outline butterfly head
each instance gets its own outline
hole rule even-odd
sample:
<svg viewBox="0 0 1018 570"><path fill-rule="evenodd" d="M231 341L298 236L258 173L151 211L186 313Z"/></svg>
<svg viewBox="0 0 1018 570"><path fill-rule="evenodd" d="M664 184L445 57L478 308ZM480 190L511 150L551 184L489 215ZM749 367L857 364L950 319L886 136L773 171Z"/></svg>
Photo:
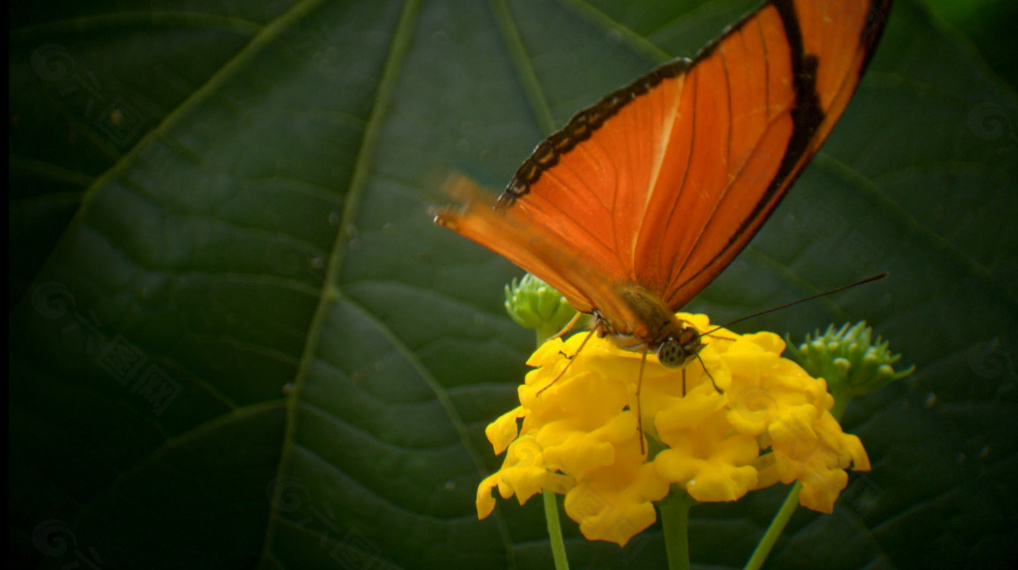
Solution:
<svg viewBox="0 0 1018 570"><path fill-rule="evenodd" d="M679 328L662 340L657 348L657 353L660 363L667 368L681 368L688 360L699 352L703 346L699 332L695 329L677 322Z"/></svg>

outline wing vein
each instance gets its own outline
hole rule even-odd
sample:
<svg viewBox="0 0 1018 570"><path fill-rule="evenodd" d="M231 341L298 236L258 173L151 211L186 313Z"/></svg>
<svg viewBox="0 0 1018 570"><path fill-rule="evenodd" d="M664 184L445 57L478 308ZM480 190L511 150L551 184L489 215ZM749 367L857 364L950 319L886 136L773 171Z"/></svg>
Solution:
<svg viewBox="0 0 1018 570"><path fill-rule="evenodd" d="M652 171L644 197L644 201L640 210L640 222L636 227L642 227L654 193L657 188L657 183L669 149L668 143L671 139L675 124L678 118L678 110L685 87L685 79L680 84L676 94L669 106L666 113L666 124L658 137L656 153L652 167ZM637 244L640 238L640 232L635 232L630 245L630 258L635 260ZM630 275L635 282L636 267L630 267ZM676 194L676 202L681 192L681 188ZM688 172L689 165L687 161L686 171Z"/></svg>
<svg viewBox="0 0 1018 570"><path fill-rule="evenodd" d="M697 69L693 67L687 75L688 81L690 82L691 96L693 99L692 106L693 112L690 116L690 126L689 131L690 141L685 169L683 173L683 178L679 189L675 195L675 199L671 205L669 212L663 223L660 227L666 228L670 226L673 217L676 211L676 206L686 189L689 173L692 163L692 158L696 150L695 146L696 140L696 115L695 111L697 103L699 74ZM662 249L658 248L656 257L659 268L662 262L661 255ZM685 259L681 262L685 264Z"/></svg>
<svg viewBox="0 0 1018 570"><path fill-rule="evenodd" d="M699 231L693 241L687 249L686 257L681 264L674 268L668 277L669 283L677 276L682 274L711 224L720 204L725 199L734 179L730 174L727 182L716 199L710 211L706 214ZM728 111L727 118L727 128L728 134L726 143L725 164L726 171L731 155L732 120L731 82L723 43L718 48L717 52L721 60L722 67L724 71L726 103Z"/></svg>
<svg viewBox="0 0 1018 570"><path fill-rule="evenodd" d="M763 54L764 70L764 85L765 107L766 116L768 120L771 118L770 94L770 60L767 42L762 22L758 18L757 23L757 28L760 35Z"/></svg>

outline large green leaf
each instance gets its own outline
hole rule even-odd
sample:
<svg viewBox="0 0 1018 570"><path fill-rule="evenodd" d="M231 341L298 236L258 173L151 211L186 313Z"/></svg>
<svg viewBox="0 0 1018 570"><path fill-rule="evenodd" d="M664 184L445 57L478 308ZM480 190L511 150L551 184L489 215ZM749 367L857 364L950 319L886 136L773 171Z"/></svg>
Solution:
<svg viewBox="0 0 1018 570"><path fill-rule="evenodd" d="M504 501L486 521L475 520L475 485L500 464L482 435L485 424L512 407L532 338L502 314L501 286L520 271L486 251L432 224L426 212L447 172L463 171L494 187L504 182L548 128L669 56L690 54L754 4L745 0L669 6L648 0L280 2L71 2L10 8L9 514L12 556L25 567L99 564L109 568L548 568L551 564L540 504ZM844 422L868 447L874 471L855 475L832 516L799 511L768 563L775 568L997 568L1017 559L1018 395L1017 99L968 50L940 31L910 2L900 1L859 93L822 151L748 250L693 305L721 322L888 269L888 280L742 324L799 335L832 322L865 318L918 368L914 376L851 404ZM745 561L785 492L775 487L732 504L698 506L692 523L691 554L700 566L737 567ZM583 540L571 521L565 531L574 567L663 567L664 548L656 526L621 548Z"/></svg>

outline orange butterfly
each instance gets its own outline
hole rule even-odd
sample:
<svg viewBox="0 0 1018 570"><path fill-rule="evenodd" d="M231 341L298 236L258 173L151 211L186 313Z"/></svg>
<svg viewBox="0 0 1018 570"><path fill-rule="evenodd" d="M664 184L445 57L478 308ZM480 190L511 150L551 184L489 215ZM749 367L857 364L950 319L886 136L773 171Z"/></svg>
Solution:
<svg viewBox="0 0 1018 570"><path fill-rule="evenodd" d="M718 275L749 242L828 135L848 103L873 52L888 15L891 0L770 0L727 30L692 60L676 58L574 115L563 128L539 143L494 203L469 180L458 178L450 191L464 206L439 210L434 221L502 255L559 290L576 309L595 316L594 332L625 338L619 344L655 350L664 366L680 367L702 347L699 333L673 315Z"/></svg>

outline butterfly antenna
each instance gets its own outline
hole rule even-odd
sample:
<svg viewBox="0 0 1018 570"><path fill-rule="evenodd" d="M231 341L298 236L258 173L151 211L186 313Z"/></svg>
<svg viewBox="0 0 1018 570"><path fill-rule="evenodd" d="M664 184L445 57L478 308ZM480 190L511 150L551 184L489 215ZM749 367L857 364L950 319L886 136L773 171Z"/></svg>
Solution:
<svg viewBox="0 0 1018 570"><path fill-rule="evenodd" d="M861 280L853 283L803 298L775 307L735 319L710 331L703 333L703 335L708 335L723 328L727 328L734 324L780 310L796 305L823 297L862 285L884 279L889 273L885 271L881 273Z"/></svg>

